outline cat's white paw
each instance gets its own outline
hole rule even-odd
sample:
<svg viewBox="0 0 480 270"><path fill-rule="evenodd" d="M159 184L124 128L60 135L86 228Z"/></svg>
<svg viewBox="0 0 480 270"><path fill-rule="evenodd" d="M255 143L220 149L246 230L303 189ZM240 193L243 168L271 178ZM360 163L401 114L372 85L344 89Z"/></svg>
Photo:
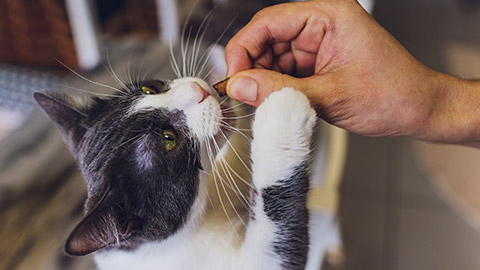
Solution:
<svg viewBox="0 0 480 270"><path fill-rule="evenodd" d="M258 135L262 140L273 141L284 144L283 147L293 147L301 145L310 140L312 130L316 120L316 115L305 95L291 88L284 88L273 93L257 108L253 127L255 139Z"/></svg>
<svg viewBox="0 0 480 270"><path fill-rule="evenodd" d="M270 175L270 179L280 179L286 176L293 167L297 166L306 160L309 154L311 136L312 138L313 128L316 122L316 115L305 95L291 88L284 88L271 94L257 109L253 126L254 139L252 145L252 156L254 163L254 172L256 167L259 168L256 173Z"/></svg>

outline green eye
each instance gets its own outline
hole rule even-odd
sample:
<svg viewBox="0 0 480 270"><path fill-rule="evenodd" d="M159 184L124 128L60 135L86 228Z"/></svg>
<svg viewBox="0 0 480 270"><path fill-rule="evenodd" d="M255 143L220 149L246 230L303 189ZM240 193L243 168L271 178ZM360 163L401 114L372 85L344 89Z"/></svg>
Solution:
<svg viewBox="0 0 480 270"><path fill-rule="evenodd" d="M166 131L163 131L163 139L165 147L165 148L167 152L173 149L176 145L176 140L175 135L172 131L168 130L164 130Z"/></svg>
<svg viewBox="0 0 480 270"><path fill-rule="evenodd" d="M147 94L158 94L158 92L152 88L151 88L147 86L142 86L141 88L144 93Z"/></svg>

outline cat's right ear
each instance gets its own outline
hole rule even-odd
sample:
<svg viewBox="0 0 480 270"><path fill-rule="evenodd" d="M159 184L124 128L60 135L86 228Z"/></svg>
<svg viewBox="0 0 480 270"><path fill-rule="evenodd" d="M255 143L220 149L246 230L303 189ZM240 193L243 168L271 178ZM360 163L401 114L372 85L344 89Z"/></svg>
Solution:
<svg viewBox="0 0 480 270"><path fill-rule="evenodd" d="M70 150L74 151L79 139L84 133L86 129L82 124L87 117L87 115L68 103L58 98L42 92L34 92L34 98L43 110L49 117L61 132L67 144L70 148Z"/></svg>
<svg viewBox="0 0 480 270"><path fill-rule="evenodd" d="M128 245L128 240L132 235L133 231L137 225L137 219L133 218L129 218L124 208L120 206L118 195L115 197L115 191L107 188L99 202L83 219L73 230L69 236L65 244L65 251L68 255L75 256L83 256L115 244L119 244L124 242Z"/></svg>
<svg viewBox="0 0 480 270"><path fill-rule="evenodd" d="M116 242L119 236L117 230L118 226L115 212L108 199L108 195L104 195L99 204L95 208L95 209L85 216L81 222L76 226L69 236L65 244L65 253L71 256L83 256L104 248ZM108 190L105 194L109 194Z"/></svg>

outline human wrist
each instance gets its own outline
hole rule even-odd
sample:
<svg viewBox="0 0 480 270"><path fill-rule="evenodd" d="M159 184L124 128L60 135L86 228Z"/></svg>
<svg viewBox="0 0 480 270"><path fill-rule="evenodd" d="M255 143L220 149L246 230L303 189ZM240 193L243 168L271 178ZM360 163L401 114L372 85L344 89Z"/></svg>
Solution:
<svg viewBox="0 0 480 270"><path fill-rule="evenodd" d="M459 91L464 95L464 99L463 103L460 102L457 107L458 127L460 134L458 134L460 140L456 143L470 146L474 146L480 148L480 80L460 80L459 87Z"/></svg>
<svg viewBox="0 0 480 270"><path fill-rule="evenodd" d="M480 81L468 80L460 79L449 75L436 72L431 81L429 91L431 95L430 98L433 100L431 109L423 124L421 132L415 137L437 143L448 143L480 147Z"/></svg>

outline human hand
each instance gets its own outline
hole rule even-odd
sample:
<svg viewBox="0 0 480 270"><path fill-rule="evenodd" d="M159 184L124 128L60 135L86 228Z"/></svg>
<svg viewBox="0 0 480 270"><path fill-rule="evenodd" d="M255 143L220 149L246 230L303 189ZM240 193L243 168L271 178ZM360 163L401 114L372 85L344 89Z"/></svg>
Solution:
<svg viewBox="0 0 480 270"><path fill-rule="evenodd" d="M320 0L314 1L282 4L261 10L252 19L228 44L226 50L226 58L230 79L227 86L227 93L233 98L257 107L272 91L288 86L292 87L306 94L319 116L331 123L356 133L371 136L409 136L437 142L460 142L468 140L468 131L452 132L452 128L458 123L448 123L448 114L443 110L452 96L460 102L454 106L457 111L460 107L473 108L474 104L470 98L472 93L463 81L434 71L420 63L399 43L353 0ZM463 90L452 93L453 88Z"/></svg>

